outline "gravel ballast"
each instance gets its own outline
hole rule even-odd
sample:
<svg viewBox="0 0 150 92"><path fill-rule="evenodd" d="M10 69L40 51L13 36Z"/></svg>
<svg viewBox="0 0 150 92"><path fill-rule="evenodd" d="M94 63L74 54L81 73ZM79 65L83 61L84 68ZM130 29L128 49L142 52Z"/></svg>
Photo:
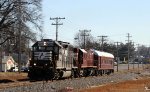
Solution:
<svg viewBox="0 0 150 92"><path fill-rule="evenodd" d="M28 85L21 86L8 88L2 89L0 89L0 92L65 92L70 89L70 90L77 91L81 89L88 88L92 86L95 86L104 85L108 83L114 83L128 80L132 80L138 78L139 76L139 74L135 73L127 72L129 73L115 73L108 76L109 75L100 76L96 76L84 78L70 79L61 80L57 81L49 82L42 81L44 82L36 82L32 84Z"/></svg>

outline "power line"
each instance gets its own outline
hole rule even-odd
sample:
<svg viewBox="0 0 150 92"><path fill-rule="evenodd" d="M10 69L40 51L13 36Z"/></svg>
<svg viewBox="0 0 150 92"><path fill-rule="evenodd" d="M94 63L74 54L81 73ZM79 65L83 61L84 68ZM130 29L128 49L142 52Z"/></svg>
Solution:
<svg viewBox="0 0 150 92"><path fill-rule="evenodd" d="M103 35L101 36L97 36L101 38L101 50L103 51L104 46L103 45L105 40L106 42L106 39L105 38L109 36L105 36Z"/></svg>
<svg viewBox="0 0 150 92"><path fill-rule="evenodd" d="M58 27L59 25L63 25L63 23L59 23L59 20L64 19L66 18L55 17L57 18L50 18L50 20L55 20L56 23L52 23L51 25L56 25L56 42L58 39Z"/></svg>
<svg viewBox="0 0 150 92"><path fill-rule="evenodd" d="M79 30L80 32L84 32L82 33L84 34L80 35L84 37L84 50L86 48L85 43L85 37L90 35L85 33L92 31L90 30Z"/></svg>

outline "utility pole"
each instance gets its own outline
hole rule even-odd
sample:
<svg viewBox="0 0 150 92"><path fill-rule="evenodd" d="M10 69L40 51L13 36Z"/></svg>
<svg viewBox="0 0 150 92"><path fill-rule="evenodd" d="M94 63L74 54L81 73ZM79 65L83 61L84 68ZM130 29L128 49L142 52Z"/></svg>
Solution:
<svg viewBox="0 0 150 92"><path fill-rule="evenodd" d="M119 59L118 50L119 43L122 43L120 42L115 42L117 47L117 73L118 71L118 67L119 61L118 63Z"/></svg>
<svg viewBox="0 0 150 92"><path fill-rule="evenodd" d="M139 73L139 44L137 44L137 50L138 62L138 75Z"/></svg>
<svg viewBox="0 0 150 92"><path fill-rule="evenodd" d="M84 50L86 48L85 43L86 42L85 39L86 36L88 36L90 35L85 33L90 32L92 31L90 30L85 30L87 29L83 30L79 30L79 31L84 33L80 36L83 36L84 40Z"/></svg>
<svg viewBox="0 0 150 92"><path fill-rule="evenodd" d="M129 33L127 33L127 35L128 41L127 39L128 43L128 71L129 69L129 65L130 53L130 37L131 37Z"/></svg>
<svg viewBox="0 0 150 92"><path fill-rule="evenodd" d="M106 41L106 39L105 38L109 36L105 36L103 35L101 36L97 36L101 38L101 49L103 52L104 46L103 47L104 41Z"/></svg>
<svg viewBox="0 0 150 92"><path fill-rule="evenodd" d="M56 42L58 39L58 27L59 25L63 25L63 23L59 23L59 20L64 19L66 18L55 17L57 18L50 18L50 20L55 20L55 23L50 24L52 25L56 25Z"/></svg>
<svg viewBox="0 0 150 92"><path fill-rule="evenodd" d="M133 69L134 69L134 64L135 64L135 54L133 55ZM132 42L134 48L134 44L135 42ZM135 53L135 52L134 52Z"/></svg>

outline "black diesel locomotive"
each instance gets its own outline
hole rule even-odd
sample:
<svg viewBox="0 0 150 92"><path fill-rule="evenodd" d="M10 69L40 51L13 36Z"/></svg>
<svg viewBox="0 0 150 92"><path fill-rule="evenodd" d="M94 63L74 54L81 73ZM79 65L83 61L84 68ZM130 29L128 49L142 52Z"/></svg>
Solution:
<svg viewBox="0 0 150 92"><path fill-rule="evenodd" d="M28 76L31 79L39 79L43 78L48 79L56 79L61 78L70 77L72 72L71 72L72 70L75 71L77 70L77 67L73 66L73 46L66 42L56 41L49 39L44 39L40 41L37 41L32 47L32 57L30 61Z"/></svg>

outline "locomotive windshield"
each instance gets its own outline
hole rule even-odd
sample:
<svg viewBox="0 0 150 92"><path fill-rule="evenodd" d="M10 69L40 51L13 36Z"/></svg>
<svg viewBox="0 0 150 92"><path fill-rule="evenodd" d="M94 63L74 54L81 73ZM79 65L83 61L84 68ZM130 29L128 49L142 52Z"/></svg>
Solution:
<svg viewBox="0 0 150 92"><path fill-rule="evenodd" d="M53 50L54 42L50 42L41 41L37 42L37 43L33 45L33 51L52 51Z"/></svg>
<svg viewBox="0 0 150 92"><path fill-rule="evenodd" d="M33 47L33 51L52 51L53 49L53 47L44 47L40 46L42 47Z"/></svg>

